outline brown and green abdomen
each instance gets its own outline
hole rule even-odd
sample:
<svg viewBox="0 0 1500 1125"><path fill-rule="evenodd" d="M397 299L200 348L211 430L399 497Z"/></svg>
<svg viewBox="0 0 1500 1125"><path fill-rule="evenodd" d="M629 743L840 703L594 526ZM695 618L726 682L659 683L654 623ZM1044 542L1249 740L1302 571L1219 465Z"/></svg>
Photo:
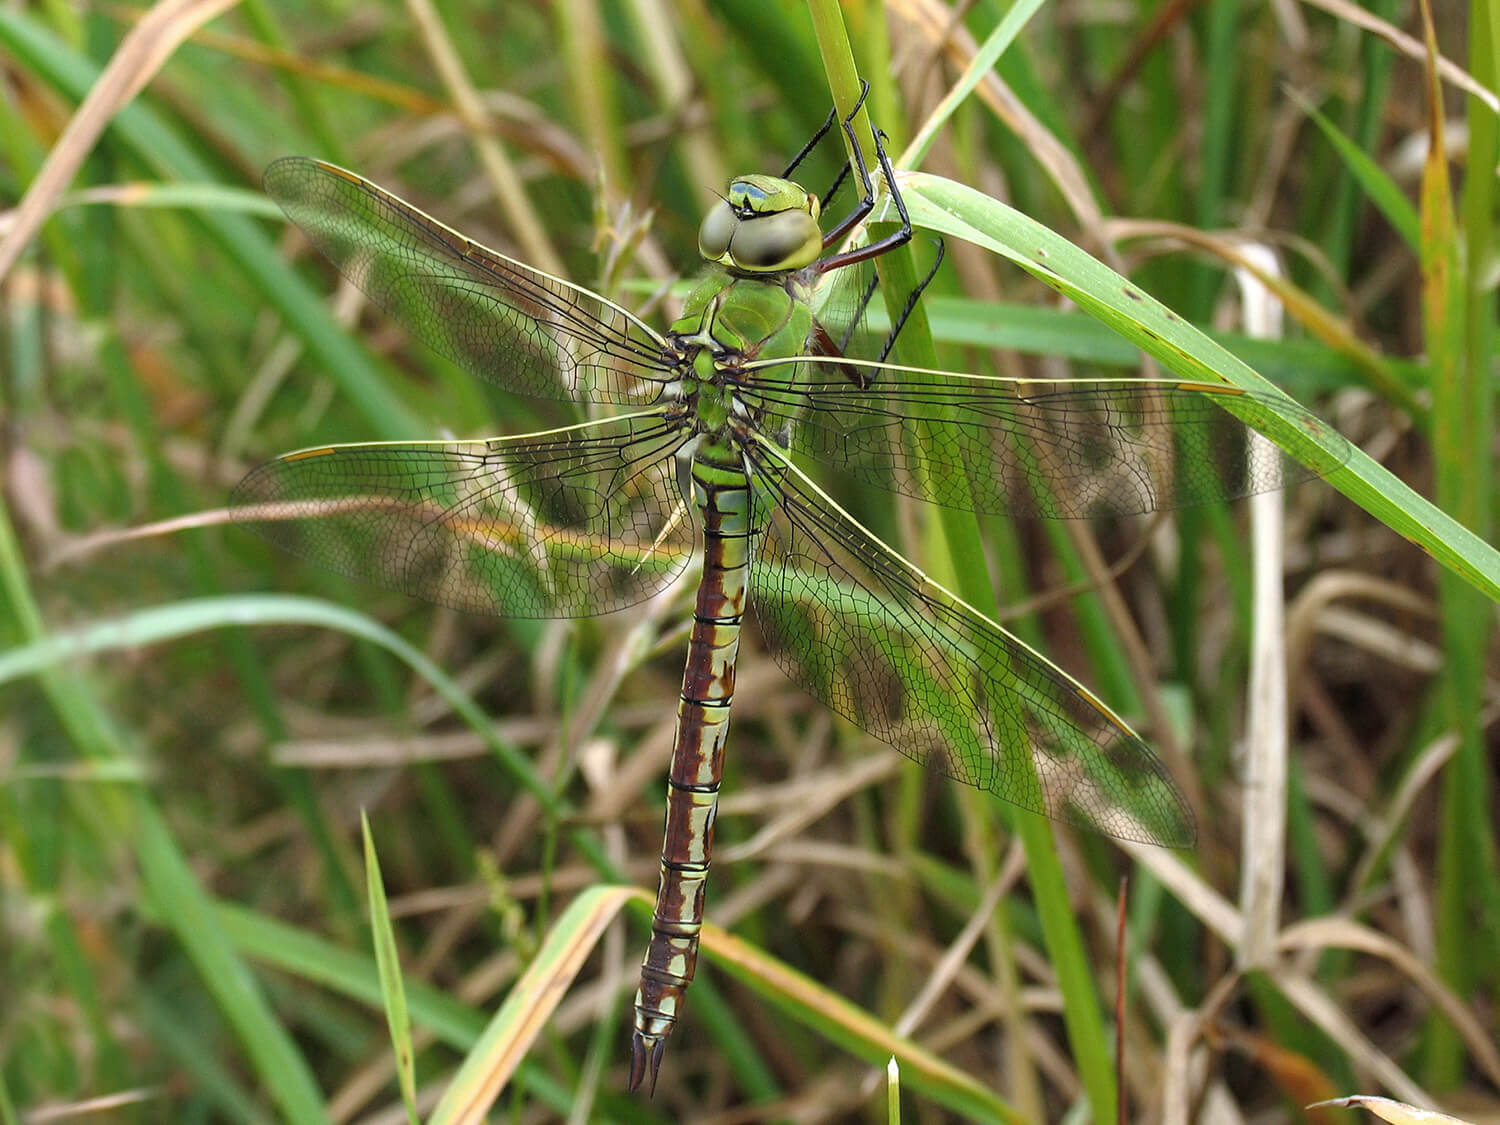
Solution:
<svg viewBox="0 0 1500 1125"><path fill-rule="evenodd" d="M749 489L735 449L724 444L701 448L692 467L693 500L704 518L704 572L696 600L669 774L666 825L652 935L643 963L636 1001L631 1084L633 1089L649 1072L653 1085L666 1039L676 1021L682 997L695 972L718 793L723 774L723 756L733 692L740 627L746 606L750 544Z"/></svg>

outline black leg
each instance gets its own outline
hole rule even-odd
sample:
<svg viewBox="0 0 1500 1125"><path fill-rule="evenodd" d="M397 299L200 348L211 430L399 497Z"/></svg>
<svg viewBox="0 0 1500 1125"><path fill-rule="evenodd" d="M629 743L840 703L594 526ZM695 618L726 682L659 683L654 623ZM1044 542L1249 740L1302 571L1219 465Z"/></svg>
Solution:
<svg viewBox="0 0 1500 1125"><path fill-rule="evenodd" d="M826 120L810 139L794 157L781 174L781 178L790 179L793 173L803 160L807 157L830 130L836 118L836 110L830 110Z"/></svg>
<svg viewBox="0 0 1500 1125"><path fill-rule="evenodd" d="M895 175L884 146L884 133L875 130L875 145L878 162L901 220L900 228L888 236L870 244L821 259L810 268L820 274L877 257L907 243L912 238L912 225L895 179ZM852 113L843 123L844 131L849 138L858 176L866 194L853 211L824 237L824 248L830 247L840 241L873 210L875 196L873 180L852 132Z"/></svg>
<svg viewBox="0 0 1500 1125"><path fill-rule="evenodd" d="M824 235L823 246L827 249L843 239L856 224L868 215L874 204L874 186L863 159L862 151L853 133L852 122L866 101L869 91L869 83L861 79L861 95L850 112L841 123L841 128L848 138L854 162L845 161L845 165L825 199L831 198L833 193L841 186L844 178L852 170L856 170L864 194L852 211L832 230ZM876 143L879 148L880 140L877 132Z"/></svg>
<svg viewBox="0 0 1500 1125"><path fill-rule="evenodd" d="M850 172L850 164L846 161L835 178L832 184L820 198L825 209L829 206L837 193L842 187Z"/></svg>
<svg viewBox="0 0 1500 1125"><path fill-rule="evenodd" d="M847 159L843 164L833 183L821 197L825 211L849 175L852 166ZM861 79L861 95L843 124L843 129L847 134L853 118L864 104L869 92L869 83ZM835 110L830 113L829 121L825 123L818 139L830 128ZM832 243L825 237L824 244L825 249ZM871 194L868 185L866 185L866 197Z"/></svg>
<svg viewBox="0 0 1500 1125"><path fill-rule="evenodd" d="M900 314L896 319L878 357L877 362L884 362L892 349L897 337L915 308L916 304L934 277L943 260L945 253L945 242L940 238L935 240L936 252L934 263L926 274L909 295ZM864 305L868 303L875 286L873 282L864 299Z"/></svg>

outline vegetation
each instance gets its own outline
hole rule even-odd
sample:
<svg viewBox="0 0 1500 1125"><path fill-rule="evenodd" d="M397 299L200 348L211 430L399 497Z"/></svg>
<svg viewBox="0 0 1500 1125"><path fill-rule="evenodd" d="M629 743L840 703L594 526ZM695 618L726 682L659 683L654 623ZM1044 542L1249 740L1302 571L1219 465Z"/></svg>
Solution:
<svg viewBox="0 0 1500 1125"><path fill-rule="evenodd" d="M880 1067L894 1053L912 1120L1053 1120L1085 1101L1092 1116L1181 1119L1212 1097L1264 1118L1353 1092L1458 1104L1500 1092L1500 889L1494 827L1494 481L1495 178L1496 163L1497 10L1484 0L1427 39L1422 9L1371 6L1083 5L744 3L295 5L249 0L200 28L224 3L76 12L57 4L1 10L0 211L0 456L0 1124L41 1108L115 1098L120 1119L321 1121L369 1117L410 1090L423 1117L460 1121L496 1096L517 1120L878 1120ZM295 151L351 167L482 242L613 296L661 324L695 266L697 221L731 173L780 169L857 80L838 55L841 14L899 166L918 227L946 236L949 259L923 300L937 364L1030 379L1152 373L1282 390L1325 417L1358 450L1291 490L1253 517L1245 504L1108 524L957 517L845 481L829 482L851 513L1087 683L1158 747L1199 814L1194 850L1141 849L1051 825L912 767L802 695L746 635L699 976L650 1101L625 1094L629 1009L651 887L691 588L603 619L519 621L458 616L301 565L225 521L220 506L251 464L288 449L340 441L524 432L577 420L564 405L511 397L467 377L364 306L258 192L260 168ZM821 191L843 155L827 145L805 179ZM1129 873L1122 950L1115 907Z"/></svg>

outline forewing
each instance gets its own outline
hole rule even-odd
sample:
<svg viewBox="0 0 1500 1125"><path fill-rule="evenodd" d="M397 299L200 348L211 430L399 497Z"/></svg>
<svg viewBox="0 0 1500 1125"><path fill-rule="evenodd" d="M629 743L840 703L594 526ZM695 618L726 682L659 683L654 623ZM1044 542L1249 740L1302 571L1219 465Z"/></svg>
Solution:
<svg viewBox="0 0 1500 1125"><path fill-rule="evenodd" d="M347 277L417 338L480 378L509 390L540 397L614 403L651 402L671 375L663 339L627 311L597 295L483 247L353 173L322 162L296 157L276 161L265 171L264 188L321 252Z"/></svg>
<svg viewBox="0 0 1500 1125"><path fill-rule="evenodd" d="M1332 471L1348 457L1347 442L1316 416L1287 401L1228 388L1141 380L1076 381L1047 384L868 365L852 365L871 380L864 388L849 379L849 366L805 358L795 381L752 376L743 396L763 410L771 430L790 429L791 447L870 483L948 507L991 513L1062 518L1133 514L1231 499L1278 488ZM1290 453L1272 444L1220 403L1228 404L1247 417L1268 416L1293 423Z"/></svg>
<svg viewBox="0 0 1500 1125"><path fill-rule="evenodd" d="M471 442L343 445L290 453L258 467L236 488L231 501L248 525L282 548L346 575L461 610L524 618L581 616L609 612L639 601L666 586L683 567L693 546L693 522L684 509L673 475L672 456L684 434L658 418L635 415L544 433Z"/></svg>
<svg viewBox="0 0 1500 1125"><path fill-rule="evenodd" d="M1161 761L1133 732L1054 665L944 590L862 528L789 463L763 447L757 451L756 526L762 529L752 576L752 604L773 656L790 677L826 705L922 765L1038 813L1124 839L1184 847L1194 840L1193 817Z"/></svg>

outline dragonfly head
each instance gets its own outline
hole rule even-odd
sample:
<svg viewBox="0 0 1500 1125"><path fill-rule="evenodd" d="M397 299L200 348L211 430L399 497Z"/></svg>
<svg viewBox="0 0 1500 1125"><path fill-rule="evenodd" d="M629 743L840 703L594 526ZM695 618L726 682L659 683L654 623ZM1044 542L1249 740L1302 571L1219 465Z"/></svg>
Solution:
<svg viewBox="0 0 1500 1125"><path fill-rule="evenodd" d="M817 197L792 181L764 175L748 175L733 180L719 202L705 217L699 231L699 249L704 259L744 274L775 274L804 268L817 260L823 251L822 234L817 223L821 208Z"/></svg>

